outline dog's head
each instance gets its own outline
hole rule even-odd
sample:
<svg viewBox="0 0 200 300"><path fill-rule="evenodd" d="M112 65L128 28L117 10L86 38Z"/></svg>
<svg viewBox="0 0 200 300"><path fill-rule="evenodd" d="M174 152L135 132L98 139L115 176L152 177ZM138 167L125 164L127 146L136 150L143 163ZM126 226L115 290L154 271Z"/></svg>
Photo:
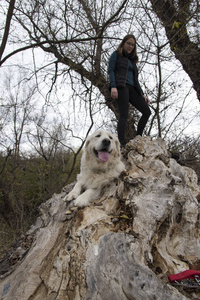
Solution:
<svg viewBox="0 0 200 300"><path fill-rule="evenodd" d="M116 157L120 157L120 145L117 136L107 131L102 130L98 130L88 137L86 141L85 149L87 153L87 157L89 155L93 155L101 162L105 162L109 161L110 157L111 156Z"/></svg>

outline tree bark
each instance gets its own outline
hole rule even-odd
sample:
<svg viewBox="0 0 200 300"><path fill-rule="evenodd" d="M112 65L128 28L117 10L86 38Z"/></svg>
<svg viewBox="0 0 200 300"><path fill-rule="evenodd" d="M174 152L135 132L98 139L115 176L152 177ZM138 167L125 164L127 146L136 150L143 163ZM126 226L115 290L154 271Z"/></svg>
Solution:
<svg viewBox="0 0 200 300"><path fill-rule="evenodd" d="M188 33L187 24L191 17L190 8L191 0L184 0L178 1L178 7L176 7L173 0L150 0L154 11L162 23L165 29L167 37L168 37L171 49L174 53L176 58L180 61L184 70L189 76L193 84L194 89L196 90L198 99L200 100L200 49L197 43L194 43L190 38Z"/></svg>
<svg viewBox="0 0 200 300"><path fill-rule="evenodd" d="M124 300L132 299L143 300L157 299L168 300L193 300L198 298L198 289L191 288L186 291L181 287L172 287L168 279L168 275L199 267L200 246L199 211L197 197L199 193L196 174L192 169L180 166L175 160L170 158L167 145L162 139L153 140L149 137L142 137L138 136L127 145L123 158L126 165L127 172L118 179L110 182L103 189L102 196L88 207L80 208L71 207L67 209L63 199L72 188L73 184L66 186L60 194L54 194L52 198L40 206L40 216L35 224L31 228L11 249L0 263L0 296L2 300L41 300L45 299L74 300L101 300L105 299Z"/></svg>

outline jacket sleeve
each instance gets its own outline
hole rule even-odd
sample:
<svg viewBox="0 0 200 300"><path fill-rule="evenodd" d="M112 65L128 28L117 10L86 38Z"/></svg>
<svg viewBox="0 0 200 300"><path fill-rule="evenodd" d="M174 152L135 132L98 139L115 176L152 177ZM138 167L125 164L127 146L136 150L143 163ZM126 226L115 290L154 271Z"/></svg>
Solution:
<svg viewBox="0 0 200 300"><path fill-rule="evenodd" d="M114 51L110 57L109 61L108 70L109 78L110 86L111 88L116 87L115 72L116 65L117 61L117 51Z"/></svg>

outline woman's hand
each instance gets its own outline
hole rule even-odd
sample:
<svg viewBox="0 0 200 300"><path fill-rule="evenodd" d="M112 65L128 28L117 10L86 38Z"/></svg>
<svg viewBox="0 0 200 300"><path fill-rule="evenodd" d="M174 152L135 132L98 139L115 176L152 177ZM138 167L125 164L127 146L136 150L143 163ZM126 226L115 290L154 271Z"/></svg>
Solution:
<svg viewBox="0 0 200 300"><path fill-rule="evenodd" d="M118 97L118 92L117 88L111 88L111 96L115 101Z"/></svg>
<svg viewBox="0 0 200 300"><path fill-rule="evenodd" d="M150 102L147 96L143 95L144 98L146 103L149 105Z"/></svg>

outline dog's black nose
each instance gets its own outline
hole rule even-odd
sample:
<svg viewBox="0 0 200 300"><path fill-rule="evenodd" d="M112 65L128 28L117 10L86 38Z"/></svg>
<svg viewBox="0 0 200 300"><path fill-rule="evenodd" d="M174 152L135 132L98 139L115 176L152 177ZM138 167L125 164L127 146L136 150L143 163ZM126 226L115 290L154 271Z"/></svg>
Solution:
<svg viewBox="0 0 200 300"><path fill-rule="evenodd" d="M110 140L106 138L102 140L103 147L104 146L109 146L110 144Z"/></svg>

